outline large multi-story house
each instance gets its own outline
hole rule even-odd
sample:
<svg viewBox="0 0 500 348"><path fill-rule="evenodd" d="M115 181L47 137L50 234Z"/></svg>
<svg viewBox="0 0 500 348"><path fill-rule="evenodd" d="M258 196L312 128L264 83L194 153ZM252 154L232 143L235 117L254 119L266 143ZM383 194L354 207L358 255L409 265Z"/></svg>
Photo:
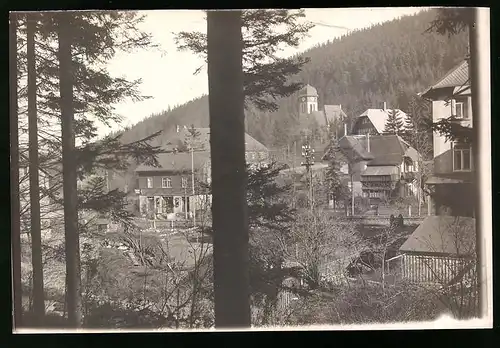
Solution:
<svg viewBox="0 0 500 348"><path fill-rule="evenodd" d="M433 136L434 162L433 173L426 182L430 194L428 198L429 215L448 215L474 217L473 170L474 172L471 144L450 141L444 136L434 131ZM433 85L421 94L422 98L432 101L432 117L434 123L447 118L454 116L454 121L465 127L472 127L473 117L471 103L468 62L464 60L452 69Z"/></svg>
<svg viewBox="0 0 500 348"><path fill-rule="evenodd" d="M166 153L158 155L159 168L145 165L139 165L135 171L137 178L136 192L139 194L139 208L141 215L153 212L159 217L163 216L168 219L169 214L192 213L197 203L203 195L203 187L197 183L210 183L210 159L208 152L193 152L193 159L190 153ZM195 195L193 195L193 173L195 177ZM196 207L198 211L201 207Z"/></svg>
<svg viewBox="0 0 500 348"><path fill-rule="evenodd" d="M368 134L373 135L380 135L384 134L385 126L389 116L395 113L398 118L402 121L405 122L408 117L406 113L399 109L391 109L387 108L387 103L384 102L382 107L378 109L371 108L367 110L360 115L353 121L353 125L351 131L351 135L364 135Z"/></svg>
<svg viewBox="0 0 500 348"><path fill-rule="evenodd" d="M178 138L172 140L171 153L163 153L158 155L159 167L140 165L135 169L136 180L135 191L139 198L139 210L142 216L154 211L157 217L171 218L173 214L188 216L198 210L206 208L206 203L210 202L211 198L206 191L207 185L211 184L210 137L209 128L196 128L196 135L192 152L182 146L189 135L187 127L177 127L176 133ZM268 163L269 157L269 151L265 146L249 135L245 133L245 154L246 162L251 166L258 166ZM193 176L195 183L195 189L193 194ZM185 151L179 153L173 150Z"/></svg>
<svg viewBox="0 0 500 348"><path fill-rule="evenodd" d="M374 203L392 198L416 195L419 190L416 176L420 154L398 135L368 135L350 135L342 137L338 142L338 147L344 156L349 175L352 176L352 184L348 185L352 188L354 196L369 197Z"/></svg>
<svg viewBox="0 0 500 348"><path fill-rule="evenodd" d="M475 265L475 237L473 175L474 171L471 144L452 141L435 131L433 137L434 160L433 173L425 183L428 189L428 214L434 216L428 216L400 248L402 276L411 282L423 284L445 283L448 289L459 288L461 294L474 294L466 290L474 288L477 277ZM432 117L434 124L445 118L466 127L473 127L468 61L464 60L448 72L434 84L421 94L422 97L432 102ZM469 308L477 304L474 296L462 296L461 302Z"/></svg>

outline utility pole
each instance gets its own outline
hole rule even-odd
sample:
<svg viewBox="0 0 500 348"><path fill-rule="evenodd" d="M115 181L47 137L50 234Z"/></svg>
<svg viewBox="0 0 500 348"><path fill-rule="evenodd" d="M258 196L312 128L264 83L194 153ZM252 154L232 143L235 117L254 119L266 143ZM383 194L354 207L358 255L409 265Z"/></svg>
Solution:
<svg viewBox="0 0 500 348"><path fill-rule="evenodd" d="M311 166L314 164L314 149L312 149L310 145L307 137L304 145L302 145L302 156L304 157L305 161L306 162L301 162L301 165L306 167L306 170L309 177L309 185L310 193L309 191L310 199L310 203L311 213L315 212L314 211L313 192L313 178Z"/></svg>
<svg viewBox="0 0 500 348"><path fill-rule="evenodd" d="M192 144L191 145L191 173L192 185L193 205L192 209L193 215L193 229L196 225L196 202L195 185L194 166L194 148Z"/></svg>
<svg viewBox="0 0 500 348"><path fill-rule="evenodd" d="M186 187L184 184L184 203L185 217L186 221L188 218L188 203L188 199ZM184 179L182 176L181 181L184 181Z"/></svg>
<svg viewBox="0 0 500 348"><path fill-rule="evenodd" d="M354 173L353 172L353 167L351 163L348 163L349 167L351 186L351 216L354 216L355 210L355 199L354 194L353 177Z"/></svg>

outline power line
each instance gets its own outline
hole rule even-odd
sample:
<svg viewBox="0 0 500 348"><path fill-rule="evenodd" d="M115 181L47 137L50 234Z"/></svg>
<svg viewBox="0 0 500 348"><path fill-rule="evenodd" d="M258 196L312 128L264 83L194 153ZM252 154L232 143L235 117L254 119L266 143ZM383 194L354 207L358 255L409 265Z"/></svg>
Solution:
<svg viewBox="0 0 500 348"><path fill-rule="evenodd" d="M352 31L352 29L342 26L341 26L330 24L319 22L310 22L313 24L321 26L333 28L337 29L341 29L349 31Z"/></svg>

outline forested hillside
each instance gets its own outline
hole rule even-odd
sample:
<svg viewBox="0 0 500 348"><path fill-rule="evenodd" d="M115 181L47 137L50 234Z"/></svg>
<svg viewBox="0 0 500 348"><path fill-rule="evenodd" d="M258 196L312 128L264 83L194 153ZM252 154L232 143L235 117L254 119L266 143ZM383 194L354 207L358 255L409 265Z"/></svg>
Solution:
<svg viewBox="0 0 500 348"><path fill-rule="evenodd" d="M341 104L348 117L354 117L371 107L379 107L380 103L386 101L389 107L397 107L406 111L408 98L423 90L464 58L467 51L467 34L456 35L450 38L433 33L424 33L436 15L435 10L430 10L357 31L313 48L303 53L311 59L300 74L295 77L299 81L310 84L317 88L319 95L319 109L325 104ZM161 129L166 131L159 141L165 144L176 124L206 127L208 123L208 96L202 96L183 105L145 119L125 132L124 137L125 141L138 139ZM284 134L291 134L290 128L294 126L298 109L296 95L279 101L280 109L273 113L260 112L252 108L247 109L247 129L252 136L269 146L282 145L288 141Z"/></svg>

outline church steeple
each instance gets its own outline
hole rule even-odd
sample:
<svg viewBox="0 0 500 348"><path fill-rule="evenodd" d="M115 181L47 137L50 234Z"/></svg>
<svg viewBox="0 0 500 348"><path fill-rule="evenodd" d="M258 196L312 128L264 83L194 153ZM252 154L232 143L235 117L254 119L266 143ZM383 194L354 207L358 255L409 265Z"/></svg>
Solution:
<svg viewBox="0 0 500 348"><path fill-rule="evenodd" d="M313 87L308 84L302 88L299 93L299 115L308 115L313 112L318 111L318 95L317 90Z"/></svg>

